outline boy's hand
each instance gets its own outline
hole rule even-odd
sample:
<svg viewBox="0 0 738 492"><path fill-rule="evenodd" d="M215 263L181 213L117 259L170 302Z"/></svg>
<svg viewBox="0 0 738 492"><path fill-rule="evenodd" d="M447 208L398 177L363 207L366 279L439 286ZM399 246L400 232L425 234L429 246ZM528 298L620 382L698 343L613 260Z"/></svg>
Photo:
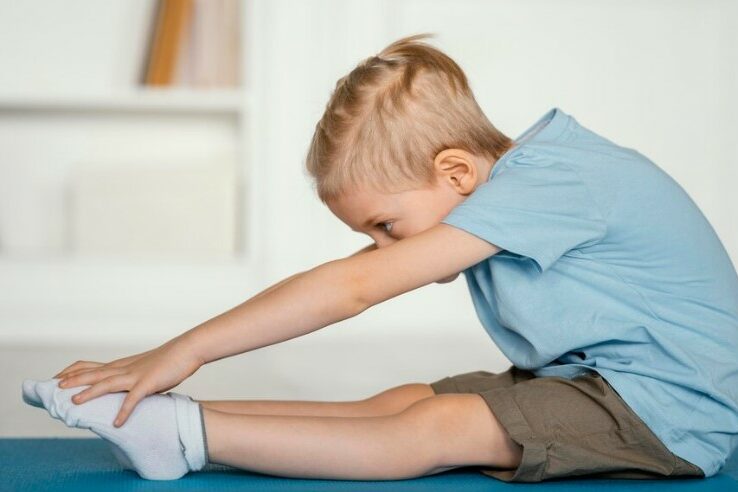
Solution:
<svg viewBox="0 0 738 492"><path fill-rule="evenodd" d="M98 362L88 361L77 361L56 374L53 378L66 378L80 374L89 370L90 369L106 365L110 367L122 367L150 352L150 351L142 353L119 359L118 359L107 364Z"/></svg>
<svg viewBox="0 0 738 492"><path fill-rule="evenodd" d="M116 360L106 364L95 362L79 361L69 366L55 376L60 379L59 388L69 388L85 385L92 386L72 397L73 403L80 404L88 400L113 392L129 391L113 424L117 427L123 425L140 400L151 394L168 390L174 387L198 370L205 363L186 345L176 338L161 346L149 351Z"/></svg>

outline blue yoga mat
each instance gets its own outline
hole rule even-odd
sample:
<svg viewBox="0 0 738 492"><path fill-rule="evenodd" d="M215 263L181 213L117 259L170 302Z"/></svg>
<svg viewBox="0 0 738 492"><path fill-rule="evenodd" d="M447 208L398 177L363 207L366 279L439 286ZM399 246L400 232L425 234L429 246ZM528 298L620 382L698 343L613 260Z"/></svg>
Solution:
<svg viewBox="0 0 738 492"><path fill-rule="evenodd" d="M486 491L513 490L517 492L532 491L589 491L593 490L638 492L642 490L697 491L725 492L738 490L738 459L734 459L721 473L708 479L633 480L591 479L583 478L554 480L537 483L506 483L484 475L472 468L455 469L437 475L407 480L371 481L298 479L259 474L221 465L209 464L203 471L188 474L176 481L152 481L141 479L134 471L121 469L104 440L98 438L84 439L52 438L0 438L0 491L7 492L35 491L113 492L122 491L280 491L426 491L463 490Z"/></svg>

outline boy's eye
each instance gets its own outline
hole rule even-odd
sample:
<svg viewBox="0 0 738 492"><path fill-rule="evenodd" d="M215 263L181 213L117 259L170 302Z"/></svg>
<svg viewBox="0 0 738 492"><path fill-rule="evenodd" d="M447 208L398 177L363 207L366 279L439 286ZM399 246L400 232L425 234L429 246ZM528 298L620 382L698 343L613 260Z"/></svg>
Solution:
<svg viewBox="0 0 738 492"><path fill-rule="evenodd" d="M386 233L387 232L391 232L392 228L393 222L383 222L378 224L377 225L377 226L384 229Z"/></svg>

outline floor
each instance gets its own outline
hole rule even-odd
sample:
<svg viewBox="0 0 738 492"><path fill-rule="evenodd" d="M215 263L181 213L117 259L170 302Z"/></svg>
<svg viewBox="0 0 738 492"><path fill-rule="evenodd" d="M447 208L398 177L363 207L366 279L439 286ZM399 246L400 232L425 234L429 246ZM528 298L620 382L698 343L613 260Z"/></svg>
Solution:
<svg viewBox="0 0 738 492"><path fill-rule="evenodd" d="M190 473L177 480L165 481L151 481L142 479L133 471L124 470L118 465L105 442L99 439L0 439L0 461L3 471L0 489L11 492L69 491L80 492L104 490L108 492L119 491L197 490L230 491L356 491L489 491L512 490L516 492L539 491L544 489L548 492L588 492L592 490L618 492L656 491L697 492L734 492L738 490L738 479L722 474L706 479L622 480L582 478L551 480L539 483L507 483L482 474L472 468L461 468L434 475L412 479L382 481L304 479L280 477L250 472L220 465L211 464L197 473Z"/></svg>

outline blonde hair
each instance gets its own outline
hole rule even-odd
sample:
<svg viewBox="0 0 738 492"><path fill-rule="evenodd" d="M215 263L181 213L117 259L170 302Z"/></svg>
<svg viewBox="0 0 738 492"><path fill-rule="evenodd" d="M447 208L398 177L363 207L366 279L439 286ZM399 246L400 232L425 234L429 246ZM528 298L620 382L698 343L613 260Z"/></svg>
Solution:
<svg viewBox="0 0 738 492"><path fill-rule="evenodd" d="M306 169L314 180L318 196L325 203L355 186L369 186L381 192L400 189L404 186L431 185L435 178L433 160L438 153L447 148L458 148L476 155L497 159L512 146L512 140L497 130L486 117L475 100L464 72L452 59L439 50L419 40L434 36L426 33L406 37L393 42L378 54L362 61L347 75L338 80L323 115L317 124L306 158Z"/></svg>

